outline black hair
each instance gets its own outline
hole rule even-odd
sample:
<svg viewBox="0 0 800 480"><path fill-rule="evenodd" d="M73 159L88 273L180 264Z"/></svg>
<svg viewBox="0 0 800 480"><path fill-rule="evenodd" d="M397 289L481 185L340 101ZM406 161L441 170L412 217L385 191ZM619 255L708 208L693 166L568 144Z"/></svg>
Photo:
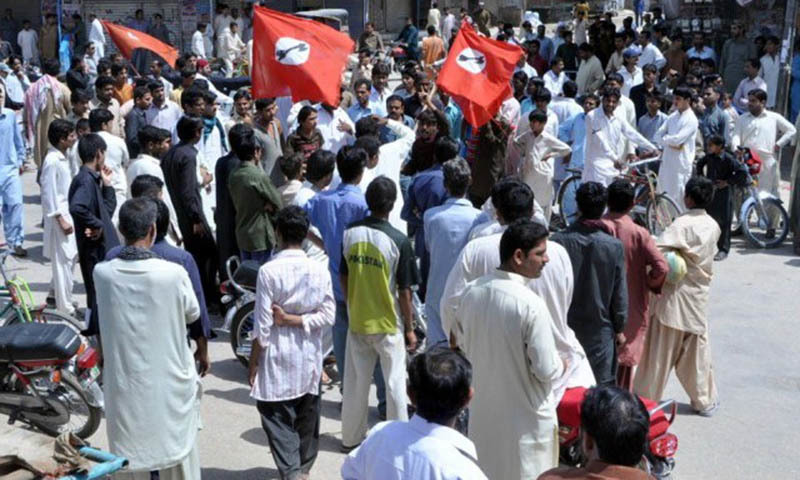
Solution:
<svg viewBox="0 0 800 480"><path fill-rule="evenodd" d="M643 73L656 73L658 72L658 68L654 64L650 63L648 64L647 64L643 67L642 68Z"/></svg>
<svg viewBox="0 0 800 480"><path fill-rule="evenodd" d="M722 147L725 147L725 140L722 136L718 135L712 135L707 139L708 143Z"/></svg>
<svg viewBox="0 0 800 480"><path fill-rule="evenodd" d="M390 73L389 67L385 64L383 63L377 63L377 64L373 66L372 73L372 77L374 78L377 74L377 76L382 75L388 76Z"/></svg>
<svg viewBox="0 0 800 480"><path fill-rule="evenodd" d="M102 108L96 108L90 112L89 116L89 120L90 128L92 132L97 132L101 130L103 125L109 122L114 120L114 116L108 109Z"/></svg>
<svg viewBox="0 0 800 480"><path fill-rule="evenodd" d="M136 198L144 196L151 198L157 198L162 191L164 184L162 180L155 176L146 174L136 176L130 186L131 197Z"/></svg>
<svg viewBox="0 0 800 480"><path fill-rule="evenodd" d="M712 69L716 67L716 62L711 58L703 58L702 57L701 62L704 66L708 66L712 68Z"/></svg>
<svg viewBox="0 0 800 480"><path fill-rule="evenodd" d="M327 150L319 149L311 154L306 161L306 179L310 182L316 182L333 173L336 165L336 155Z"/></svg>
<svg viewBox="0 0 800 480"><path fill-rule="evenodd" d="M372 88L372 83L369 79L365 78L360 78L354 82L353 91L357 90L360 86L365 85L368 91Z"/></svg>
<svg viewBox="0 0 800 480"><path fill-rule="evenodd" d="M75 125L76 132L79 130L90 130L88 119L84 118L79 118L81 119L78 119Z"/></svg>
<svg viewBox="0 0 800 480"><path fill-rule="evenodd" d="M250 126L246 124L236 124L244 127L234 130L232 127L229 134L232 151L242 161L252 161L255 156L255 152L258 145L255 134L255 130Z"/></svg>
<svg viewBox="0 0 800 480"><path fill-rule="evenodd" d="M687 100L691 100L694 95L692 91L687 87L676 87L673 92L673 97L679 97Z"/></svg>
<svg viewBox="0 0 800 480"><path fill-rule="evenodd" d="M526 254L547 238L548 234L547 228L542 225L527 218L521 218L512 223L502 235L499 246L501 263L505 262L512 258L516 250L520 249Z"/></svg>
<svg viewBox="0 0 800 480"><path fill-rule="evenodd" d="M562 57L556 56L551 59L550 64L551 67L556 65L559 63L563 63L564 61Z"/></svg>
<svg viewBox="0 0 800 480"><path fill-rule="evenodd" d="M685 191L685 196L690 198L694 204L694 208L706 208L712 202L714 189L713 184L708 178L700 176L692 176L686 184Z"/></svg>
<svg viewBox="0 0 800 480"><path fill-rule="evenodd" d="M164 84L158 81L152 81L147 84L147 86L148 90L152 93L159 89L164 89Z"/></svg>
<svg viewBox="0 0 800 480"><path fill-rule="evenodd" d="M203 129L203 121L200 117L191 115L185 115L179 119L176 128L178 137L181 142L187 142L195 138L198 132Z"/></svg>
<svg viewBox="0 0 800 480"><path fill-rule="evenodd" d="M757 58L750 58L752 59L747 59L746 62L748 64L752 67L756 69L759 69L760 67L760 60Z"/></svg>
<svg viewBox="0 0 800 480"><path fill-rule="evenodd" d="M581 407L581 428L596 442L600 460L606 463L633 467L639 463L646 450L650 423L649 415L642 401L632 393L615 386L596 386L586 392Z"/></svg>
<svg viewBox="0 0 800 480"><path fill-rule="evenodd" d="M297 121L298 125L306 121L308 117L312 114L318 112L314 107L306 105L302 107L298 113L297 117Z"/></svg>
<svg viewBox="0 0 800 480"><path fill-rule="evenodd" d="M589 53L592 54L594 53L594 49L589 43L585 42L583 42L578 46L578 50L581 50Z"/></svg>
<svg viewBox="0 0 800 480"><path fill-rule="evenodd" d="M53 147L57 147L60 140L65 139L75 130L75 126L69 121L62 119L54 119L48 127L47 137L49 142Z"/></svg>
<svg viewBox="0 0 800 480"><path fill-rule="evenodd" d="M283 155L278 159L278 163L280 170L287 179L291 180L298 179L300 176L305 159L303 155L298 153L287 155Z"/></svg>
<svg viewBox="0 0 800 480"><path fill-rule="evenodd" d="M546 88L542 88L544 89L539 89L535 96L534 101L536 102L541 101L545 101L549 103L552 99L552 93Z"/></svg>
<svg viewBox="0 0 800 480"><path fill-rule="evenodd" d="M615 81L621 85L624 84L624 79L621 74L617 73L611 73L607 75L605 83L606 82L607 83L610 81Z"/></svg>
<svg viewBox="0 0 800 480"><path fill-rule="evenodd" d="M136 100L143 98L145 95L150 93L150 89L148 87L144 86L139 86L134 89L133 97L135 101Z"/></svg>
<svg viewBox="0 0 800 480"><path fill-rule="evenodd" d="M111 66L111 74L114 78L115 77L120 74L123 70L127 71L127 66L123 64L113 63Z"/></svg>
<svg viewBox="0 0 800 480"><path fill-rule="evenodd" d="M578 91L578 87L577 83L571 80L568 80L562 84L562 93L564 97L571 98L576 98Z"/></svg>
<svg viewBox="0 0 800 480"><path fill-rule="evenodd" d="M582 217L588 219L599 219L602 215L606 207L607 199L607 190L601 183L589 181L582 184L578 189L576 193L576 199L579 211Z"/></svg>
<svg viewBox="0 0 800 480"><path fill-rule="evenodd" d="M276 214L275 223L275 229L285 243L293 245L300 245L305 238L308 232L310 224L307 214L300 206L292 205L283 208Z"/></svg>
<svg viewBox="0 0 800 480"><path fill-rule="evenodd" d="M355 124L355 135L357 139L364 136L377 136L380 130L380 126L375 120L372 116L364 116L358 120Z"/></svg>
<svg viewBox="0 0 800 480"><path fill-rule="evenodd" d="M346 147L340 149L337 155L336 162L337 168L342 182L347 183L352 183L362 174L367 163L368 158L367 154L362 148Z"/></svg>
<svg viewBox="0 0 800 480"><path fill-rule="evenodd" d="M523 71L521 70L516 72L512 75L513 80L522 80L525 85L527 85L528 78L529 78L527 74Z"/></svg>
<svg viewBox="0 0 800 480"><path fill-rule="evenodd" d="M616 88L606 87L603 91L603 97L616 97L618 101L619 100L621 96L620 90Z"/></svg>
<svg viewBox="0 0 800 480"><path fill-rule="evenodd" d="M363 136L358 136L354 144L354 148L361 148L367 153L368 157L372 157L379 154L380 142L377 136L373 135L361 135Z"/></svg>
<svg viewBox="0 0 800 480"><path fill-rule="evenodd" d="M600 104L600 99L596 94L592 93L584 95L581 99L581 105L585 104L586 100L590 99L594 100L596 105Z"/></svg>
<svg viewBox="0 0 800 480"><path fill-rule="evenodd" d="M528 121L530 122L534 122L546 123L547 121L547 114L541 111L537 110L533 110L529 113L528 117Z"/></svg>
<svg viewBox="0 0 800 480"><path fill-rule="evenodd" d="M60 64L59 60L55 59L46 59L43 63L43 69L44 73L53 76L57 76L60 71Z"/></svg>
<svg viewBox="0 0 800 480"><path fill-rule="evenodd" d="M436 123L438 126L438 119L436 115L433 111L429 110L423 110L418 114L416 118L416 122L420 124L429 124Z"/></svg>
<svg viewBox="0 0 800 480"><path fill-rule="evenodd" d="M198 99L204 98L203 90L197 88L193 86L182 91L180 99L181 107L185 110L187 106L192 107L194 106Z"/></svg>
<svg viewBox="0 0 800 480"><path fill-rule="evenodd" d="M435 142L434 157L437 163L442 164L458 156L459 146L455 140L448 136L440 136Z"/></svg>
<svg viewBox="0 0 800 480"><path fill-rule="evenodd" d="M154 198L157 208L156 233L156 237L155 241L158 242L164 239L168 232L170 223L170 215L169 208L163 200L156 198Z"/></svg>
<svg viewBox="0 0 800 480"><path fill-rule="evenodd" d="M83 164L93 162L98 152L105 152L107 147L105 142L102 137L95 133L89 133L80 139L78 143L78 153Z"/></svg>
<svg viewBox="0 0 800 480"><path fill-rule="evenodd" d="M95 88L96 90L100 90L107 86L108 85L113 85L114 81L112 77L107 76L103 75L98 77L95 82Z"/></svg>
<svg viewBox="0 0 800 480"><path fill-rule="evenodd" d="M436 347L413 357L408 366L408 379L409 389L412 393L417 415L432 423L444 425L457 416L469 401L472 378L472 366L465 356L461 352L442 347Z"/></svg>
<svg viewBox="0 0 800 480"><path fill-rule="evenodd" d="M492 203L498 214L507 225L520 218L531 218L534 211L534 194L530 187L522 181L515 178L506 177L497 182L492 189L491 195Z"/></svg>
<svg viewBox="0 0 800 480"><path fill-rule="evenodd" d="M271 106L275 103L275 98L271 97L269 98L264 98L258 99L255 101L255 105L256 111L262 111L267 108Z"/></svg>
<svg viewBox="0 0 800 480"><path fill-rule="evenodd" d="M664 99L660 92L654 89L654 90L645 94L645 98L648 99L652 98L658 101L663 105L664 101Z"/></svg>
<svg viewBox="0 0 800 480"><path fill-rule="evenodd" d="M161 142L167 138L171 137L170 132L165 129L159 128L152 125L146 125L138 131L137 138L140 146L144 148L148 143L155 142Z"/></svg>
<svg viewBox="0 0 800 480"><path fill-rule="evenodd" d="M607 190L608 197L607 202L609 211L619 213L627 211L634 204L635 190L631 182L623 179L617 179L610 184Z"/></svg>
<svg viewBox="0 0 800 480"><path fill-rule="evenodd" d="M381 175L374 179L367 188L365 195L367 205L373 215L387 215L392 209L397 197L397 188L394 182L387 177Z"/></svg>
<svg viewBox="0 0 800 480"><path fill-rule="evenodd" d="M765 102L767 99L767 93L763 89L757 88L758 89L753 89L747 92L748 97L749 96L753 96L758 100L761 102Z"/></svg>
<svg viewBox="0 0 800 480"><path fill-rule="evenodd" d="M145 238L151 226L155 225L158 215L158 211L156 205L151 198L143 197L128 199L120 208L119 213L119 230L128 244Z"/></svg>
<svg viewBox="0 0 800 480"><path fill-rule="evenodd" d="M387 108L390 103L395 102L400 102L400 103L404 108L404 100L400 95L392 94L386 100L386 102Z"/></svg>
<svg viewBox="0 0 800 480"><path fill-rule="evenodd" d="M251 100L252 98L249 91L244 88L237 90L233 98L234 101L238 101L239 99L246 98L247 100Z"/></svg>
<svg viewBox="0 0 800 480"><path fill-rule="evenodd" d="M188 65L186 66L180 70L180 74L183 79L191 77L197 74L197 69L191 66L192 65Z"/></svg>

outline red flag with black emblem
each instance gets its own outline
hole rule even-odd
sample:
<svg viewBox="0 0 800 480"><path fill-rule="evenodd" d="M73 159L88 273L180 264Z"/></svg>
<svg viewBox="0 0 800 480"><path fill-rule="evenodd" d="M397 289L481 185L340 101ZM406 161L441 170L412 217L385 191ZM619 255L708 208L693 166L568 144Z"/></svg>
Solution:
<svg viewBox="0 0 800 480"><path fill-rule="evenodd" d="M304 19L254 5L253 36L253 65L251 71L254 98L276 97L290 95L294 101L307 100L314 102L323 102L335 106L339 104L342 75L349 56L354 50L354 42L349 36L317 21Z"/></svg>
<svg viewBox="0 0 800 480"><path fill-rule="evenodd" d="M509 43L494 40L478 35L470 24L464 22L457 35L437 79L437 87L449 94L462 110L465 120L477 129L493 118L499 110L502 104L512 93L510 81L516 65L523 53L522 48Z"/></svg>
<svg viewBox="0 0 800 480"><path fill-rule="evenodd" d="M102 20L101 21L108 32L111 39L124 57L130 60L134 49L140 48L149 50L156 54L165 60L171 67L175 68L175 63L179 56L177 48L171 46L155 38L140 31Z"/></svg>

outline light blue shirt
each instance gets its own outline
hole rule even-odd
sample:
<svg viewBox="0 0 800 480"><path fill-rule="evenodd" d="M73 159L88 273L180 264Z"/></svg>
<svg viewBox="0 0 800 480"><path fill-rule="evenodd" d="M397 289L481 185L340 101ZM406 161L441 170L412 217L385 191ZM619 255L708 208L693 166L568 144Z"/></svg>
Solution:
<svg viewBox="0 0 800 480"><path fill-rule="evenodd" d="M567 168L580 169L582 170L584 166L585 150L585 138L586 134L585 123L585 112L581 112L569 118L559 126L558 136L559 140L569 144L572 148L572 152L570 162Z"/></svg>
<svg viewBox="0 0 800 480"><path fill-rule="evenodd" d="M553 41L549 38L545 36L543 37L538 37L537 35L536 39L540 42L539 54L549 63L553 56L555 50Z"/></svg>
<svg viewBox="0 0 800 480"><path fill-rule="evenodd" d="M463 118L463 114L459 106L451 99L450 100L444 110L444 114L448 121L450 128L450 137L460 144L461 142L461 133Z"/></svg>
<svg viewBox="0 0 800 480"><path fill-rule="evenodd" d="M20 129L17 123L15 112L3 107L0 111L0 178L5 179L9 174L18 175L19 168L23 165L25 158L25 149Z"/></svg>
<svg viewBox="0 0 800 480"><path fill-rule="evenodd" d="M687 57L691 59L692 58L697 58L704 59L709 58L717 62L716 54L713 49L707 46L703 46L703 49L699 51L694 47L690 48L687 52Z"/></svg>
<svg viewBox="0 0 800 480"><path fill-rule="evenodd" d="M520 103L520 114L521 118L527 118L527 115L536 108L535 102L529 97L527 97Z"/></svg>
<svg viewBox="0 0 800 480"><path fill-rule="evenodd" d="M24 95L30 84L30 83L26 76L22 82L14 73L9 73L5 79L6 89L7 89L6 94L9 99L13 102L20 103L24 103Z"/></svg>
<svg viewBox="0 0 800 480"><path fill-rule="evenodd" d="M363 107L357 102L347 110L348 115L354 124L355 123L362 118L368 116L372 115L377 113L373 109L369 101L367 107Z"/></svg>
<svg viewBox="0 0 800 480"><path fill-rule="evenodd" d="M368 209L364 195L359 187L351 184L341 183L336 189L320 192L309 200L305 205L305 209L309 216L310 221L320 232L329 260L329 270L331 274L335 299L342 302L346 301L339 279L340 264L342 257L342 245L344 230L352 223L363 219L368 214Z"/></svg>
<svg viewBox="0 0 800 480"><path fill-rule="evenodd" d="M475 224L480 213L468 199L450 197L441 205L427 210L424 214L423 220L424 224L425 244L430 254L430 266L428 278L425 307L428 324L428 345L432 346L441 342L446 342L448 338L442 328L439 308L448 275L455 263L461 251L468 241L469 233Z"/></svg>
<svg viewBox="0 0 800 480"><path fill-rule="evenodd" d="M649 112L644 115L638 120L638 124L637 126L640 133L652 143L655 143L654 138L657 131L667 120L667 115L659 110L655 116L650 116Z"/></svg>

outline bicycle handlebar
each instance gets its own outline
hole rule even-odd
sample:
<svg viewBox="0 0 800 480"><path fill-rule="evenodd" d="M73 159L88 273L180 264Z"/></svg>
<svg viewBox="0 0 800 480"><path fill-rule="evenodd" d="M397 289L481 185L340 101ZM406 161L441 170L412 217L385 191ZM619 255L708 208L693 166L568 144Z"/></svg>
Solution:
<svg viewBox="0 0 800 480"><path fill-rule="evenodd" d="M630 163L626 165L628 169L635 168L644 165L657 162L659 162L663 159L659 156L655 157Z"/></svg>

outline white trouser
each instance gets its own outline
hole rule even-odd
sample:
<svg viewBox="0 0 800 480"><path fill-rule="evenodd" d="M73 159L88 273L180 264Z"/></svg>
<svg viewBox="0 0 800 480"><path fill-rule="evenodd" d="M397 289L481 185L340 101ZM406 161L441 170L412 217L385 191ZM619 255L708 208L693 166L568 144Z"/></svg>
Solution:
<svg viewBox="0 0 800 480"><path fill-rule="evenodd" d="M57 310L72 315L75 310L72 294L74 282L74 267L77 260L77 256L69 257L59 245L55 249L54 259L51 259L52 275L51 287L54 293Z"/></svg>
<svg viewBox="0 0 800 480"><path fill-rule="evenodd" d="M779 192L780 178L779 167L779 163L775 156L766 154L759 152L762 162L762 169L758 176L758 190L771 194L780 199ZM776 228L779 218L777 210L772 210L771 221L773 228Z"/></svg>
<svg viewBox="0 0 800 480"><path fill-rule="evenodd" d="M408 420L406 389L406 354L404 337L401 333L365 335L348 331L346 346L345 375L342 410L342 443L346 446L354 446L361 443L366 436L368 424L368 397L376 361L379 359L386 387L387 420Z"/></svg>
<svg viewBox="0 0 800 480"><path fill-rule="evenodd" d="M552 174L548 175L534 171L526 175L525 181L532 189L536 202L542 207L544 218L549 222L551 217L553 193L553 186L552 182L553 178Z"/></svg>

